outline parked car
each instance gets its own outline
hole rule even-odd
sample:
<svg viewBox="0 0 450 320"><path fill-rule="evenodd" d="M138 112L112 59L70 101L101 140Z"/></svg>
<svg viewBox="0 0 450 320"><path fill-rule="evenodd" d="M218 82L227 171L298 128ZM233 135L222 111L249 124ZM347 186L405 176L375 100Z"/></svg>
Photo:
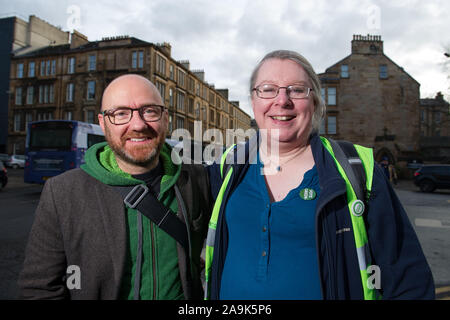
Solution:
<svg viewBox="0 0 450 320"><path fill-rule="evenodd" d="M415 159L407 163L407 168L412 169L418 169L424 165L422 160L419 160Z"/></svg>
<svg viewBox="0 0 450 320"><path fill-rule="evenodd" d="M419 187L422 192L432 192L436 189L450 189L450 165L424 165L414 173L414 183Z"/></svg>
<svg viewBox="0 0 450 320"><path fill-rule="evenodd" d="M0 159L0 190L4 188L7 184L8 180L7 173L7 171L2 161Z"/></svg>
<svg viewBox="0 0 450 320"><path fill-rule="evenodd" d="M5 164L9 167L11 167L15 169L20 168L24 168L25 166L26 155L11 155L9 161Z"/></svg>
<svg viewBox="0 0 450 320"><path fill-rule="evenodd" d="M0 161L4 162L2 163L5 164L9 161L10 157L8 154L0 153Z"/></svg>

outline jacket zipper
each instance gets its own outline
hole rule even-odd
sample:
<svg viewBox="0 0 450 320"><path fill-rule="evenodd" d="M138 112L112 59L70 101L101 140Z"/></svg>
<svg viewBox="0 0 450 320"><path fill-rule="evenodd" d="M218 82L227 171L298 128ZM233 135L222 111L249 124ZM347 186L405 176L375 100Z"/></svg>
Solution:
<svg viewBox="0 0 450 320"><path fill-rule="evenodd" d="M153 300L156 300L156 288L157 284L156 269L156 260L155 256L156 254L154 229L153 227L153 223L150 224L150 229L152 252L152 259L153 287Z"/></svg>
<svg viewBox="0 0 450 320"><path fill-rule="evenodd" d="M327 258L328 278L329 284L330 284L329 288L324 288L324 284L322 278L321 264L323 259L320 259L320 244L318 238L318 231L319 221L321 218L322 210L328 202L342 194L342 192L338 192L333 194L328 197L327 201L324 201L322 205L316 209L316 233L317 231L316 239L317 253L319 261L319 265L320 281L325 301L327 299L325 289L327 290L330 299L336 299L337 295L335 286L334 277L335 276L331 273L336 271L331 269L331 257L328 232L325 224L326 219L324 217L322 220L322 232L323 234L322 241L324 241Z"/></svg>
<svg viewBox="0 0 450 320"><path fill-rule="evenodd" d="M327 228L325 225L325 219L323 219L323 225L322 223L323 231L323 236L325 240L325 249L327 256L327 265L329 272L328 271L329 277L329 281L330 285L328 289L329 295L332 300L336 299L335 290L335 286L334 277L335 271L331 266L331 255L330 250L331 246L329 244L329 239L328 235Z"/></svg>

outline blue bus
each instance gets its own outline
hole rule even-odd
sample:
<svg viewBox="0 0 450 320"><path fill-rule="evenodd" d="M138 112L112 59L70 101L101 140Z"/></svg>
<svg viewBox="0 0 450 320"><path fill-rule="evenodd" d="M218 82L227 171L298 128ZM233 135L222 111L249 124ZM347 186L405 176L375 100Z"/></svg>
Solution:
<svg viewBox="0 0 450 320"><path fill-rule="evenodd" d="M60 174L68 170L79 167L84 163L84 155L86 150L92 145L105 140L104 135L99 125L76 121L54 120L41 121L31 122L28 124L26 142L26 160L24 174L24 182L42 184L49 178Z"/></svg>

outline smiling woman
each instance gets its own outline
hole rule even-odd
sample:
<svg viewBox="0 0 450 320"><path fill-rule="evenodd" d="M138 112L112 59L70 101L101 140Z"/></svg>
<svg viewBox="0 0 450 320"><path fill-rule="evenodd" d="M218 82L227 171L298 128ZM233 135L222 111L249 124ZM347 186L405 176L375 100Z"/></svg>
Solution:
<svg viewBox="0 0 450 320"><path fill-rule="evenodd" d="M212 191L216 198L207 239L206 261L207 299L365 299L394 298L413 299L434 297L433 281L429 267L403 208L380 168L375 166L371 149L347 143L346 152L352 152L352 163L359 163L362 173L359 182L366 181L356 192L348 176L341 166L342 158L351 166L343 151L338 152L334 146L336 142L317 135L326 108L320 94L320 82L309 62L297 52L279 50L267 54L256 67L250 82L251 102L259 132L244 145L233 146L218 165L210 167ZM370 198L359 189L378 190ZM377 278L375 285L368 281Z"/></svg>

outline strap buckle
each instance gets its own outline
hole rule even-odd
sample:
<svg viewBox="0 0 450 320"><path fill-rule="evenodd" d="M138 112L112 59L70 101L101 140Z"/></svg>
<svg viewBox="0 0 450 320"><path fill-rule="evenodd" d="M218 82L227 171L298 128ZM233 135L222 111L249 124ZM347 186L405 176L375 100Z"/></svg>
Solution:
<svg viewBox="0 0 450 320"><path fill-rule="evenodd" d="M146 185L142 184L138 184L132 189L124 199L124 202L128 207L133 209L137 207L141 200L149 193L149 189Z"/></svg>

